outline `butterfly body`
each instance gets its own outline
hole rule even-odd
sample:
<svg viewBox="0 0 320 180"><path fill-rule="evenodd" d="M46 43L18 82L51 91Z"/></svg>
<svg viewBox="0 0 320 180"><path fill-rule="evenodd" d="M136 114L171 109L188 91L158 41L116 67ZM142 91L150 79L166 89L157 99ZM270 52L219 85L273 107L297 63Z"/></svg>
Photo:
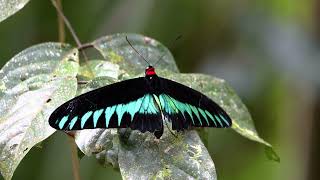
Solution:
<svg viewBox="0 0 320 180"><path fill-rule="evenodd" d="M63 104L53 112L49 119L49 124L55 129L68 131L75 130L101 128L129 128L143 132L150 131L158 138L162 137L164 119L171 121L173 130L181 131L192 126L199 127L217 127L222 128L231 126L231 119L223 109L203 94L179 83L157 76L153 67L149 66L146 70L144 77L127 80L112 84L89 92L79 96Z"/></svg>

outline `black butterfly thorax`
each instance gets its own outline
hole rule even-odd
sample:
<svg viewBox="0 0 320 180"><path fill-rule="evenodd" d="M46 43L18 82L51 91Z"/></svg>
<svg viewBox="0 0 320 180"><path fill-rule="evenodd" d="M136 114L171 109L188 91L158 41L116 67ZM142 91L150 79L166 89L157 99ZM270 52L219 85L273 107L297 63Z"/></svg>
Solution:
<svg viewBox="0 0 320 180"><path fill-rule="evenodd" d="M146 75L144 79L145 83L145 91L151 94L159 95L164 92L165 85L162 82L160 78L156 75Z"/></svg>

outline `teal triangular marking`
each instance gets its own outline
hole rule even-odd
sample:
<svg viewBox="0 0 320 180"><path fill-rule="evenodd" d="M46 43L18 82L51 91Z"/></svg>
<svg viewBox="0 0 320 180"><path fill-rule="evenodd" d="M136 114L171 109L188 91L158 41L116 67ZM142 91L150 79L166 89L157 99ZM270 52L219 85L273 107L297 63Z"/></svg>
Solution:
<svg viewBox="0 0 320 180"><path fill-rule="evenodd" d="M83 129L86 122L93 113L92 111L88 111L87 113L82 116L81 121L81 128Z"/></svg>
<svg viewBox="0 0 320 180"><path fill-rule="evenodd" d="M192 111L189 105L190 104L184 104L185 108L187 112L191 118L193 125L195 125L194 119L193 118Z"/></svg>
<svg viewBox="0 0 320 180"><path fill-rule="evenodd" d="M230 126L229 122L225 119L223 115L219 114L219 115L223 121L228 125L226 126Z"/></svg>
<svg viewBox="0 0 320 180"><path fill-rule="evenodd" d="M223 127L223 125L220 119L217 115L214 115L214 116L222 127Z"/></svg>
<svg viewBox="0 0 320 180"><path fill-rule="evenodd" d="M117 106L116 111L118 118L118 126L120 126L124 112L126 111L124 110L126 106L121 104L120 104L118 105Z"/></svg>
<svg viewBox="0 0 320 180"><path fill-rule="evenodd" d="M106 128L108 128L110 120L110 119L114 113L115 109L116 109L116 105L115 105L111 107L107 107L105 111L105 118L106 124Z"/></svg>
<svg viewBox="0 0 320 180"><path fill-rule="evenodd" d="M73 126L74 126L78 119L78 116L76 116L70 121L69 126L69 130L72 130Z"/></svg>
<svg viewBox="0 0 320 180"><path fill-rule="evenodd" d="M198 109L200 113L205 119L207 123L208 127L209 126L209 122L207 118L206 113L200 108L198 108Z"/></svg>
<svg viewBox="0 0 320 180"><path fill-rule="evenodd" d="M68 119L69 116L64 116L59 123L59 125L58 125L61 130Z"/></svg>
<svg viewBox="0 0 320 180"><path fill-rule="evenodd" d="M97 122L102 113L103 113L104 109L99 109L101 110L96 110L93 115L93 120L94 128L96 128Z"/></svg>
<svg viewBox="0 0 320 180"><path fill-rule="evenodd" d="M171 97L165 94L165 96L164 94L166 101L167 99L167 103L169 107L170 108L172 113L178 113L178 110L175 105Z"/></svg>
<svg viewBox="0 0 320 180"><path fill-rule="evenodd" d="M146 110L147 111L148 110L149 100L150 98L148 94L147 93L144 97L143 102L142 100L142 105L139 111L139 113L144 114Z"/></svg>
<svg viewBox="0 0 320 180"><path fill-rule="evenodd" d="M158 109L156 107L155 101L152 95L148 95L150 96L149 100L148 111L149 114L157 114L158 113Z"/></svg>
<svg viewBox="0 0 320 180"><path fill-rule="evenodd" d="M161 110L162 108L165 112L166 111L165 106L165 102L162 95L159 95L159 102L160 100Z"/></svg>
<svg viewBox="0 0 320 180"><path fill-rule="evenodd" d="M214 123L217 128L217 124L214 118L211 114L211 113L206 110L205 111L205 112Z"/></svg>
<svg viewBox="0 0 320 180"><path fill-rule="evenodd" d="M137 100L136 99L136 103L134 112L138 112L142 107L142 103L144 100L145 96L142 97Z"/></svg>
<svg viewBox="0 0 320 180"><path fill-rule="evenodd" d="M180 110L180 112L183 116L184 119L186 119L185 116L185 114L184 114L186 110L184 106L184 104L179 101L178 101L171 97L172 100L174 104L178 110L179 112Z"/></svg>
<svg viewBox="0 0 320 180"><path fill-rule="evenodd" d="M193 112L196 116L198 118L198 122L199 121L201 126L202 126L202 122L200 116L199 117L199 113L197 109L197 108L191 105L189 105L191 108Z"/></svg>
<svg viewBox="0 0 320 180"><path fill-rule="evenodd" d="M163 95L160 95L160 102L162 98L162 100L164 105L163 109L164 109L166 113L171 114L173 113L173 109L171 108L170 101L172 101L168 98L167 97L165 94L161 94Z"/></svg>

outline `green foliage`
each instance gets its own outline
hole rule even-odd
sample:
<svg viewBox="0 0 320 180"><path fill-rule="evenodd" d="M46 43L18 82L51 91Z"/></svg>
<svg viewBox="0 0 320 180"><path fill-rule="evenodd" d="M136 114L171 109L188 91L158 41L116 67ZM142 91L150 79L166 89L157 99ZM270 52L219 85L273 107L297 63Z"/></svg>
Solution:
<svg viewBox="0 0 320 180"><path fill-rule="evenodd" d="M259 137L256 131L250 115L247 109L233 90L222 80L210 76L198 74L180 74L171 53L165 47L155 40L136 34L116 34L98 39L92 43L105 59L100 61L96 59L83 64L79 68L78 51L70 46L56 43L46 43L32 47L20 53L9 61L0 72L1 79L0 84L0 152L1 156L0 167L1 174L7 179L11 178L16 167L31 148L51 135L54 131L48 124L48 117L55 108L70 98L83 93L118 81L135 77L142 73L146 64L137 55L124 39L126 35L135 47L151 64L156 62L163 55L162 59L156 67L159 75L187 85L204 93L214 100L226 110L233 120L232 129L245 137L263 144L269 147L268 156L277 157L269 144ZM137 178L142 176L152 178L161 178L176 177L187 178L192 177L201 179L205 178L216 179L216 174L213 162L208 152L195 131L189 131L179 134L177 139L165 128L164 136L159 142L155 141L152 134L129 130L101 129L77 131L75 136L78 147L87 156L94 155L103 164L111 164L115 167L119 167L123 178ZM75 76L90 81L86 84L77 83Z"/></svg>
<svg viewBox="0 0 320 180"><path fill-rule="evenodd" d="M24 7L29 1L30 0L1 0L0 3L0 22L4 20L18 11Z"/></svg>
<svg viewBox="0 0 320 180"><path fill-rule="evenodd" d="M193 131L187 132L176 139L169 131L166 126L163 137L159 142L155 141L154 135L150 133L141 133L137 131L120 131L119 133L114 129L104 129L78 131L75 136L78 146L85 154L89 156L94 154L101 164L111 164L115 167L119 167L122 175L126 179L131 178L136 179L142 176L150 178L166 178L181 177L182 179L191 178L202 178L216 179L216 174L214 165L208 152L197 134ZM125 34L117 34L96 41L96 47L103 47L99 49L106 58L107 61L117 63L120 67L116 74L124 73L115 80L113 75L106 77L97 77L84 86L79 94L125 79L134 77L144 71L145 63L134 53L132 49L125 40ZM177 68L171 54L165 47L155 40L139 35L129 33L128 37L134 46L146 57L154 63L162 56L166 58L159 62L159 69L166 69L173 73L172 70L177 71ZM105 68L109 69L115 65L105 63L104 66L91 66L98 72Z"/></svg>
<svg viewBox="0 0 320 180"><path fill-rule="evenodd" d="M59 105L71 98L75 96L77 85L76 75L79 67L78 60L78 51L66 45L57 43L46 43L34 46L23 51L11 59L0 71L0 82L1 86L0 93L0 168L1 174L7 179L11 178L14 171L24 156L28 153L31 148L50 136L55 131L48 125L48 119L53 110Z"/></svg>

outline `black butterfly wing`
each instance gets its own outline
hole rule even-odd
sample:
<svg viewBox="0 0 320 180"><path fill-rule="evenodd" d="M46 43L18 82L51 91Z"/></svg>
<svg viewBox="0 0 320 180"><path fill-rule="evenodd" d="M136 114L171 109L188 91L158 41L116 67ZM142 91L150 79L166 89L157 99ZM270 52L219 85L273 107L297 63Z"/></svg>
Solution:
<svg viewBox="0 0 320 180"><path fill-rule="evenodd" d="M142 78L137 78L123 81L106 86L81 95L65 103L56 109L51 115L49 119L49 124L54 128L60 130L75 130L101 128L123 128L130 127L133 129L137 129L143 132L148 131L153 132L162 128L162 119L160 110L154 100L154 96L149 93L150 86L147 82L146 79L141 77Z"/></svg>
<svg viewBox="0 0 320 180"><path fill-rule="evenodd" d="M179 130L187 129L191 126L200 127L212 127L223 128L230 127L232 124L231 118L228 115L220 106L203 94L193 89L181 84L168 79L163 78L159 78L163 93L159 94L159 100L161 105L162 111L166 117L172 121L172 129Z"/></svg>

